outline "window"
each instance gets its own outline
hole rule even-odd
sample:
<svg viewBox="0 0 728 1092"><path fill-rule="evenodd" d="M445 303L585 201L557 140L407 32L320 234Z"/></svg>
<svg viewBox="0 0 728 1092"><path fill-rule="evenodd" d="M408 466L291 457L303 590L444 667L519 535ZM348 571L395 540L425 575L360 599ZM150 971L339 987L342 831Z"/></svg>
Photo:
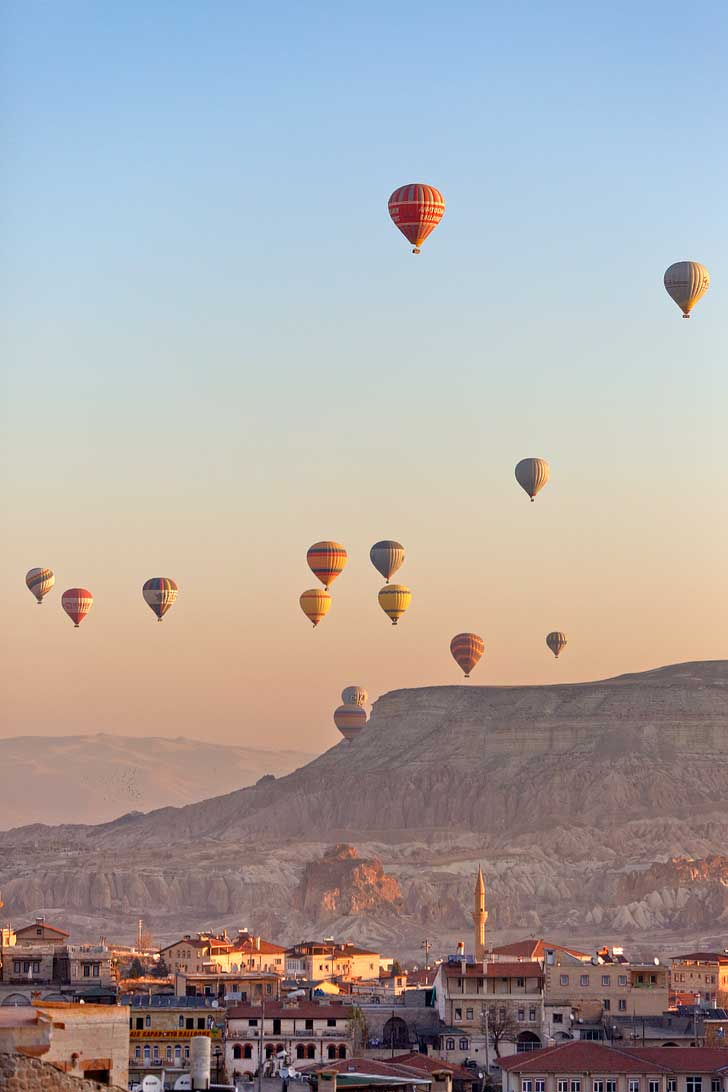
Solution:
<svg viewBox="0 0 728 1092"><path fill-rule="evenodd" d="M577 1079L578 1080L571 1080L570 1085L570 1092L581 1092L581 1080Z"/></svg>
<svg viewBox="0 0 728 1092"><path fill-rule="evenodd" d="M711 1083L711 1092L721 1092L721 1082L720 1078L712 1078Z"/></svg>
<svg viewBox="0 0 728 1092"><path fill-rule="evenodd" d="M650 1079L648 1083L649 1083L649 1092L660 1092L660 1083L659 1079Z"/></svg>
<svg viewBox="0 0 728 1092"><path fill-rule="evenodd" d="M473 1009L471 1008L467 1008L466 1011L466 1019L468 1020L472 1020L473 1018Z"/></svg>
<svg viewBox="0 0 728 1092"><path fill-rule="evenodd" d="M563 1024L563 1013L553 1013L552 1018L552 1022L555 1024Z"/></svg>
<svg viewBox="0 0 728 1092"><path fill-rule="evenodd" d="M33 973L39 973L40 969L40 962L35 960L32 964L32 969Z"/></svg>
<svg viewBox="0 0 728 1092"><path fill-rule="evenodd" d="M702 1077L698 1076L690 1075L686 1079L686 1092L702 1092Z"/></svg>
<svg viewBox="0 0 728 1092"><path fill-rule="evenodd" d="M248 1043L244 1045L243 1052L243 1057L246 1059L252 1059L252 1045Z"/></svg>
<svg viewBox="0 0 728 1092"><path fill-rule="evenodd" d="M172 1062L172 1045L167 1045L166 1050L166 1058L168 1062Z"/></svg>
<svg viewBox="0 0 728 1092"><path fill-rule="evenodd" d="M667 1078L667 1092L677 1092L677 1078Z"/></svg>
<svg viewBox="0 0 728 1092"><path fill-rule="evenodd" d="M567 1080L559 1079L557 1082L557 1092L569 1092L568 1086L569 1082Z"/></svg>
<svg viewBox="0 0 728 1092"><path fill-rule="evenodd" d="M258 1022L257 1018L253 1018L248 1020L248 1026L251 1027L257 1027L258 1023ZM308 1020L307 1022L307 1027L308 1025Z"/></svg>
<svg viewBox="0 0 728 1092"><path fill-rule="evenodd" d="M184 1056L185 1060L189 1060L190 1054L190 1050L189 1045L185 1045L184 1050Z"/></svg>
<svg viewBox="0 0 728 1092"><path fill-rule="evenodd" d="M604 1082L601 1080L593 1080L593 1092L604 1092Z"/></svg>
<svg viewBox="0 0 728 1092"><path fill-rule="evenodd" d="M610 975L602 975L601 982L602 986L610 986L611 980Z"/></svg>
<svg viewBox="0 0 728 1092"><path fill-rule="evenodd" d="M92 973L94 977L99 977L100 975L100 966L98 963L94 963L96 964L93 964L93 969Z"/></svg>
<svg viewBox="0 0 728 1092"><path fill-rule="evenodd" d="M627 976L625 975L619 975L618 978L618 984L621 986L626 986L627 984Z"/></svg>
<svg viewBox="0 0 728 1092"><path fill-rule="evenodd" d="M143 1018L139 1017L138 1016L135 1020L136 1029L138 1030L142 1030L143 1028L144 1022Z"/></svg>
<svg viewBox="0 0 728 1092"><path fill-rule="evenodd" d="M606 1082L606 1092L616 1092L617 1088L617 1083L616 1079L608 1079Z"/></svg>
<svg viewBox="0 0 728 1092"><path fill-rule="evenodd" d="M194 1018L185 1018L185 1025L186 1029L190 1030L194 1030Z"/></svg>
<svg viewBox="0 0 728 1092"><path fill-rule="evenodd" d="M446 1050L455 1050L455 1042L454 1038L448 1038L446 1041Z"/></svg>
<svg viewBox="0 0 728 1092"><path fill-rule="evenodd" d="M580 977L580 986L588 986L590 982L590 976L587 974L582 974Z"/></svg>
<svg viewBox="0 0 728 1092"><path fill-rule="evenodd" d="M535 1088L534 1092L545 1092L545 1080L540 1078L535 1080Z"/></svg>
<svg viewBox="0 0 728 1092"><path fill-rule="evenodd" d="M145 1044L143 1049L144 1053L144 1059L145 1063L148 1063L151 1057L151 1050L149 1045Z"/></svg>
<svg viewBox="0 0 728 1092"><path fill-rule="evenodd" d="M314 1044L309 1044L307 1048L307 1059L314 1060L316 1056L316 1048Z"/></svg>
<svg viewBox="0 0 728 1092"><path fill-rule="evenodd" d="M91 966L89 963L85 963L82 965L83 969L83 977L91 977Z"/></svg>
<svg viewBox="0 0 728 1092"><path fill-rule="evenodd" d="M42 929L43 928L39 927L37 928L36 929L36 935L38 936L42 936Z"/></svg>
<svg viewBox="0 0 728 1092"><path fill-rule="evenodd" d="M610 1011L611 1007L611 1003L610 999L606 998L608 999L603 999L603 1009L605 1012Z"/></svg>
<svg viewBox="0 0 728 1092"><path fill-rule="evenodd" d="M198 1018L197 1021L197 1029L205 1029L205 1025L206 1026L204 1017L202 1018Z"/></svg>
<svg viewBox="0 0 728 1092"><path fill-rule="evenodd" d="M20 961L16 960L15 960L13 965L14 973L19 974L21 970L21 965Z"/></svg>
<svg viewBox="0 0 728 1092"><path fill-rule="evenodd" d="M135 1048L135 1059L139 1060L140 1058L141 1060L141 1047L142 1046L138 1045Z"/></svg>
<svg viewBox="0 0 728 1092"><path fill-rule="evenodd" d="M462 1009L460 1008L455 1008L455 1019L458 1020L462 1020Z"/></svg>
<svg viewBox="0 0 728 1092"><path fill-rule="evenodd" d="M640 1092L640 1082L639 1078L635 1079L629 1079L629 1092Z"/></svg>
<svg viewBox="0 0 728 1092"><path fill-rule="evenodd" d="M342 1060L346 1058L346 1046L342 1044L338 1049L338 1058Z"/></svg>
<svg viewBox="0 0 728 1092"><path fill-rule="evenodd" d="M469 1047L469 1042L467 1038L461 1038L459 1041L459 1049L462 1051L467 1051Z"/></svg>
<svg viewBox="0 0 728 1092"><path fill-rule="evenodd" d="M618 1001L618 1010L621 1012L627 1012L627 1004L626 999L620 998Z"/></svg>
<svg viewBox="0 0 728 1092"><path fill-rule="evenodd" d="M520 1007L517 1011L517 1017L518 1021L523 1022L525 1019L525 1009L521 1008Z"/></svg>
<svg viewBox="0 0 728 1092"><path fill-rule="evenodd" d="M184 1016L180 1015L178 1019L178 1027L180 1028L184 1028Z"/></svg>
<svg viewBox="0 0 728 1092"><path fill-rule="evenodd" d="M536 1009L531 1007L528 1011L529 1013L528 1017L529 1021L533 1022L536 1021Z"/></svg>
<svg viewBox="0 0 728 1092"><path fill-rule="evenodd" d="M297 1059L302 1060L305 1058L305 1048L303 1044L298 1044L296 1047L296 1055Z"/></svg>
<svg viewBox="0 0 728 1092"><path fill-rule="evenodd" d="M519 988L524 988L525 986L525 979L522 977L517 977L516 980L516 987Z"/></svg>
<svg viewBox="0 0 728 1092"><path fill-rule="evenodd" d="M569 974L560 974L560 986L569 986Z"/></svg>
<svg viewBox="0 0 728 1092"><path fill-rule="evenodd" d="M155 1044L153 1047L153 1057L155 1061L159 1061L159 1046Z"/></svg>
<svg viewBox="0 0 728 1092"><path fill-rule="evenodd" d="M267 983L266 986L266 993L271 995L272 991L272 987L271 983Z"/></svg>
<svg viewBox="0 0 728 1092"><path fill-rule="evenodd" d="M306 1019L305 1022L305 1030L310 1031L314 1030L314 1024L313 1019Z"/></svg>
<svg viewBox="0 0 728 1092"><path fill-rule="evenodd" d="M532 1079L521 1079L521 1092L532 1092Z"/></svg>
<svg viewBox="0 0 728 1092"><path fill-rule="evenodd" d="M327 1018L327 1027L336 1027L337 1025L337 1019L335 1018Z"/></svg>
<svg viewBox="0 0 728 1092"><path fill-rule="evenodd" d="M150 1015L146 1015L144 1019L144 1023L147 1028L151 1027L151 1017Z"/></svg>

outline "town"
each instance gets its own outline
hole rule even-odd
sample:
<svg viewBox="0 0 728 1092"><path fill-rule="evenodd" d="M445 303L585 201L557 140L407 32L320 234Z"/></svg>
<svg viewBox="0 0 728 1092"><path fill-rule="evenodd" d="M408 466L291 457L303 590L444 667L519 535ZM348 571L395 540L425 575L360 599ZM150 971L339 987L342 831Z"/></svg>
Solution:
<svg viewBox="0 0 728 1092"><path fill-rule="evenodd" d="M6 1092L43 1087L51 1092L83 1092L103 1085L140 1092L249 1087L286 1089L293 1080L327 1092L341 1088L477 1092L501 1086L504 1092L728 1092L728 950L675 952L668 960L636 958L608 941L587 953L569 945L567 936L551 939L528 937L500 947L488 944L486 883L480 868L474 880L471 941L460 941L455 952L437 953L426 939L417 965L330 936L285 947L242 928L236 933L192 932L160 947L153 945L140 920L136 945L80 941L43 917L15 928L5 923L0 933L0 1087Z"/></svg>

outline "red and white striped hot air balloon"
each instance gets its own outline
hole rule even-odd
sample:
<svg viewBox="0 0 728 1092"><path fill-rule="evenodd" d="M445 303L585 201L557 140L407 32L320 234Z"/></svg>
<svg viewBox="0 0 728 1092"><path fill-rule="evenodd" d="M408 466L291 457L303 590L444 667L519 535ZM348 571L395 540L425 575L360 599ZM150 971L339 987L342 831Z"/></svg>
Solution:
<svg viewBox="0 0 728 1092"><path fill-rule="evenodd" d="M91 609L93 605L93 596L91 592L83 588L73 588L65 591L62 596L62 606L64 610L74 623L76 629L80 624Z"/></svg>
<svg viewBox="0 0 728 1092"><path fill-rule="evenodd" d="M445 201L440 191L431 186L419 183L414 183L400 187L393 192L388 201L389 214L393 222L413 246L413 253L418 254L423 243L437 226L445 213Z"/></svg>
<svg viewBox="0 0 728 1092"><path fill-rule="evenodd" d="M459 633L451 640L450 651L455 661L463 671L465 678L470 678L470 673L480 660L485 650L484 640L478 635L471 632Z"/></svg>

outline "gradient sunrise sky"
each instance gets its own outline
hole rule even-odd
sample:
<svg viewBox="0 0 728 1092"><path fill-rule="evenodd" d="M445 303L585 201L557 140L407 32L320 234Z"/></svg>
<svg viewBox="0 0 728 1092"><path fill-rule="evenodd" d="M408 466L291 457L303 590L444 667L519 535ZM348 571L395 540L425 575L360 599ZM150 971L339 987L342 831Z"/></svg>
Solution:
<svg viewBox="0 0 728 1092"><path fill-rule="evenodd" d="M8 381L6 547L2 586L5 644L5 735L110 732L194 737L274 748L324 749L340 739L330 718L343 685L360 682L374 697L392 688L459 683L448 642L461 629L482 633L488 650L470 685L588 680L677 661L728 657L726 426L728 8L721 2L451 4L174 2L108 4L12 0L4 5L3 313ZM427 181L444 192L448 212L418 259L388 219L387 196L406 181ZM351 553L327 619L314 632L300 612L297 596L316 583L305 564L306 547L322 537L340 540ZM390 536L405 543L409 556L398 577L414 590L412 608L396 630L380 611L368 546ZM686 257L708 265L713 287L687 323L662 289L663 269ZM141 600L141 583L156 574L176 578L181 597L161 626ZM532 454L550 459L553 479L532 506L514 481L515 461ZM74 584L92 589L96 606L77 632L60 609L60 594ZM23 584L27 568L52 566L58 584L39 610ZM554 627L568 632L570 644L557 665L543 643Z"/></svg>

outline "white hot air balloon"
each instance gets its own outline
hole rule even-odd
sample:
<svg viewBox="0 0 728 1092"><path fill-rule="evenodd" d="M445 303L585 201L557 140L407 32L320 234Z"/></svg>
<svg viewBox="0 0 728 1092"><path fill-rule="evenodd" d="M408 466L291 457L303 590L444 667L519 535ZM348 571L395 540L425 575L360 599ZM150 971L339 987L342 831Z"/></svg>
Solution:
<svg viewBox="0 0 728 1092"><path fill-rule="evenodd" d="M520 461L515 468L515 476L518 483L527 493L533 503L536 496L549 480L550 474L550 468L548 462L541 458L527 458Z"/></svg>
<svg viewBox="0 0 728 1092"><path fill-rule="evenodd" d="M699 263L692 261L681 261L673 264L666 271L664 275L664 285L667 292L683 313L683 318L689 318L692 310L695 305L709 289L710 277L707 269Z"/></svg>
<svg viewBox="0 0 728 1092"><path fill-rule="evenodd" d="M345 705L354 705L363 707L366 706L368 699L367 691L362 687L358 686L348 686L343 690L341 695L342 701Z"/></svg>

